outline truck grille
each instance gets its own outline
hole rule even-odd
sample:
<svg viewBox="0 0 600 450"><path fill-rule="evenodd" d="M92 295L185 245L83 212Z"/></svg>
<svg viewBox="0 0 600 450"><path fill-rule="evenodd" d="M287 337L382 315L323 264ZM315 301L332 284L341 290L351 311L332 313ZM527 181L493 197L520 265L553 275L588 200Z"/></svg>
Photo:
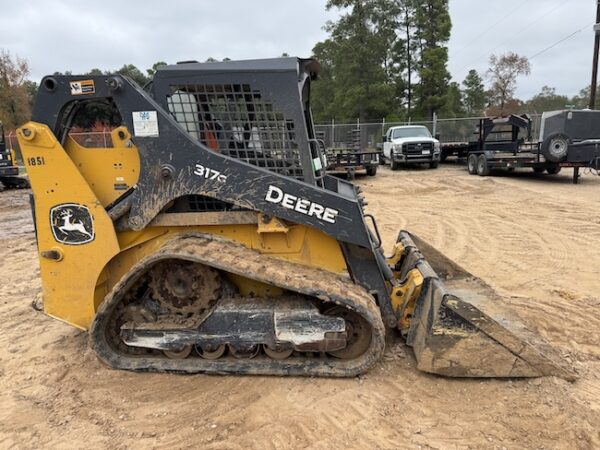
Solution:
<svg viewBox="0 0 600 450"><path fill-rule="evenodd" d="M422 156L424 150L429 150L430 154L433 152L433 143L429 142L417 143L419 142L413 142L409 143L404 143L402 148L405 155L410 156Z"/></svg>

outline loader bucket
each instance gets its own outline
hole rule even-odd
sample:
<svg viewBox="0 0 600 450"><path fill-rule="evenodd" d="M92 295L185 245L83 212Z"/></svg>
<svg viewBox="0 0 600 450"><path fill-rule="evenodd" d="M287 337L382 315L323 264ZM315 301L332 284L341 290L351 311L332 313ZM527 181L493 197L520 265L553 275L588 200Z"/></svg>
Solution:
<svg viewBox="0 0 600 450"><path fill-rule="evenodd" d="M572 371L561 363L561 358L557 351L532 332L512 314L497 293L489 286L440 253L427 243L402 230L398 239L405 249L400 268L401 276L416 267L423 276L423 283L415 307L407 336L407 344L413 347L419 369L426 372L455 377L533 377L553 375L570 380L575 379Z"/></svg>

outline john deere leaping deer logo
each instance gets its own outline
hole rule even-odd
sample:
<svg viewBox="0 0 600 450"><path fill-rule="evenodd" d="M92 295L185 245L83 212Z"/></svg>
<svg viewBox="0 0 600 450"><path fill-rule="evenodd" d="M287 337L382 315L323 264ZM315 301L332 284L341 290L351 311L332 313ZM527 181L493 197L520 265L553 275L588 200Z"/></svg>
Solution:
<svg viewBox="0 0 600 450"><path fill-rule="evenodd" d="M59 242L71 245L78 245L87 243L94 240L94 232L93 219L87 207L83 205L70 203L55 206L51 209L50 214L51 226L54 238Z"/></svg>

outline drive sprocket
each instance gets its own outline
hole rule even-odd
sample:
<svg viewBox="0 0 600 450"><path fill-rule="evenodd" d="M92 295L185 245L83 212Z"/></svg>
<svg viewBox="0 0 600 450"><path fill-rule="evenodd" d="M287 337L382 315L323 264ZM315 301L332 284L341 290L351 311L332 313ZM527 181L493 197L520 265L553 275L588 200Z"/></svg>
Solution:
<svg viewBox="0 0 600 450"><path fill-rule="evenodd" d="M205 265L183 260L166 260L158 263L151 268L148 274L149 278L149 286L153 298L157 300L161 306L170 312L180 316L204 316L206 312L211 310L219 298L221 291L221 282L219 272Z"/></svg>

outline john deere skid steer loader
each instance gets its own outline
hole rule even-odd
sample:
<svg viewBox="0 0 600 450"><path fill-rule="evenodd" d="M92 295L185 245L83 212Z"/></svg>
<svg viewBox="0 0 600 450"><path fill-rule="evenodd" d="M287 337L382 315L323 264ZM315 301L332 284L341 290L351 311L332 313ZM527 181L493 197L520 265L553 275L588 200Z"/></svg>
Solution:
<svg viewBox="0 0 600 450"><path fill-rule="evenodd" d="M319 63L309 59L285 58L205 64L188 63L160 68L146 91L124 76L48 76L41 81L32 120L17 131L32 186L45 313L89 332L91 344L101 360L113 368L156 371L323 376L354 376L371 368L383 355L386 329L398 329L414 351L420 370L451 376L537 376L551 374L569 376L555 361L552 350L507 317L496 294L490 288L408 232L401 231L390 258L385 258L374 217L364 213L362 198L354 185L325 175L323 157L315 136L309 104L310 88L319 71ZM69 133L78 113L104 110L85 107L96 101L113 110L120 118L108 145L84 144Z"/></svg>

